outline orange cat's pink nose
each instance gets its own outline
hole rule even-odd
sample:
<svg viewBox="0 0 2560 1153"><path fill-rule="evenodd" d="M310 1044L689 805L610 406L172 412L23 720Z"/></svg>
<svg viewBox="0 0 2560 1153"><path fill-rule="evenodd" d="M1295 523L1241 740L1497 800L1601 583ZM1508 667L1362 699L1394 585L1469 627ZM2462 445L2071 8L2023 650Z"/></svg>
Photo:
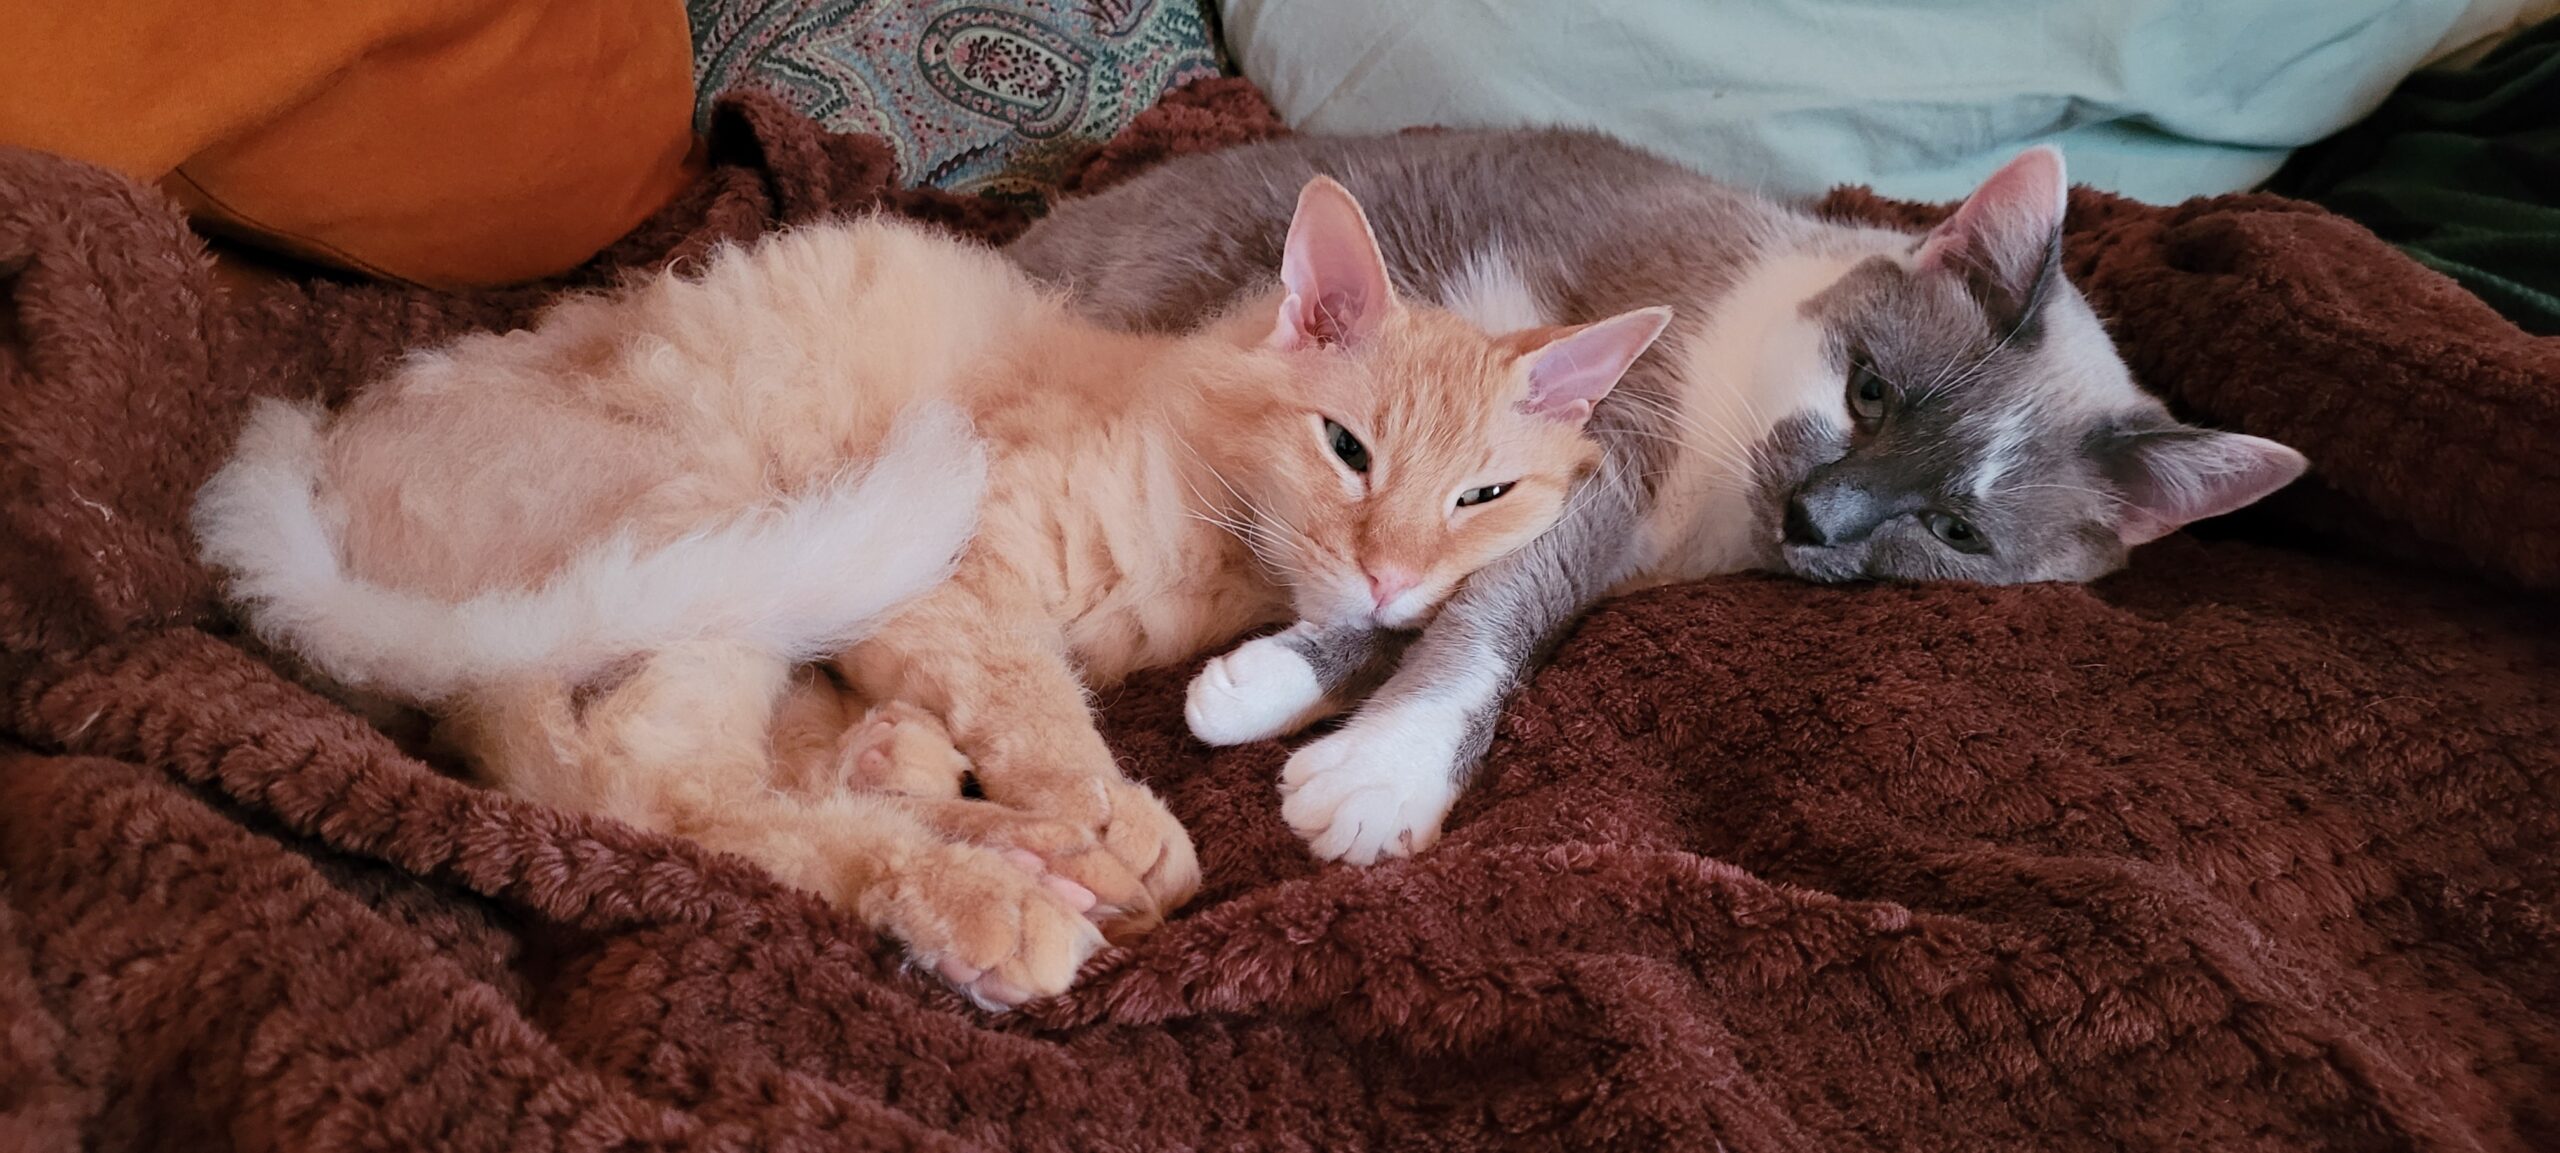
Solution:
<svg viewBox="0 0 2560 1153"><path fill-rule="evenodd" d="M1390 566L1365 569L1375 604L1383 609L1399 595L1412 589L1420 582L1418 576L1407 570Z"/></svg>

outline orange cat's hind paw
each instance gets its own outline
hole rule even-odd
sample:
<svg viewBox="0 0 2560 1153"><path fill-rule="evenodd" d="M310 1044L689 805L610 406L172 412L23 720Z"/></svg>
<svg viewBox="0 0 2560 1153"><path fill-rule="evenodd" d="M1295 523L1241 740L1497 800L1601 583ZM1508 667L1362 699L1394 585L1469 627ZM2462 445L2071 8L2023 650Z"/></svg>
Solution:
<svg viewBox="0 0 2560 1153"><path fill-rule="evenodd" d="M1017 863L1037 862L1048 879L1072 885L1082 896L1081 910L1118 940L1124 937L1123 929L1135 921L1139 929L1157 924L1156 901L1145 880L1080 823L1057 820L987 801L919 799L903 802L906 808L940 833L998 850Z"/></svg>
<svg viewBox="0 0 2560 1153"><path fill-rule="evenodd" d="M1150 790L1126 779L1089 779L1044 791L1001 798L1002 804L975 802L934 806L933 824L986 844L1031 850L1047 862L1051 870L1073 878L1096 894L1100 901L1089 915L1114 942L1125 942L1155 928L1199 891L1202 875L1194 845L1182 825Z"/></svg>
<svg viewBox="0 0 2560 1153"><path fill-rule="evenodd" d="M1124 942L1154 928L1197 893L1202 875L1193 842L1169 809L1144 786L1123 779L1089 780L1051 791L1007 800L1022 809L971 802L973 812L1004 819L972 829L966 834L982 843L1029 849L1048 862L1052 870L1070 876L1094 892L1100 901L1090 914L1114 942ZM942 805L941 827L951 827L952 809Z"/></svg>
<svg viewBox="0 0 2560 1153"><path fill-rule="evenodd" d="M883 926L906 943L911 956L988 1011L1001 1011L1066 992L1085 963L1105 945L1103 935L1085 915L1095 896L1074 881L1049 873L1035 854L954 843L942 861L901 881L882 897Z"/></svg>

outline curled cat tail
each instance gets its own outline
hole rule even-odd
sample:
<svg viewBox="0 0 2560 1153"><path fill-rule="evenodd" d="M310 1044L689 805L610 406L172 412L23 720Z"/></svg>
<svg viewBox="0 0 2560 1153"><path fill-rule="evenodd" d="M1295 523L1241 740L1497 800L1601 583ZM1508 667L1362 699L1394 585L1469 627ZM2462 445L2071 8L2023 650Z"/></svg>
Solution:
<svg viewBox="0 0 2560 1153"><path fill-rule="evenodd" d="M922 406L905 415L876 460L767 509L751 511L651 548L622 533L582 552L538 589L487 593L456 604L350 577L317 497L323 446L320 409L266 400L253 412L233 459L204 486L193 513L205 561L230 572L230 594L261 638L295 652L339 683L432 704L479 684L528 674L576 678L626 656L707 635L737 639L795 662L830 654L856 641L892 609L944 580L973 534L987 472L986 452L959 411L944 405Z"/></svg>

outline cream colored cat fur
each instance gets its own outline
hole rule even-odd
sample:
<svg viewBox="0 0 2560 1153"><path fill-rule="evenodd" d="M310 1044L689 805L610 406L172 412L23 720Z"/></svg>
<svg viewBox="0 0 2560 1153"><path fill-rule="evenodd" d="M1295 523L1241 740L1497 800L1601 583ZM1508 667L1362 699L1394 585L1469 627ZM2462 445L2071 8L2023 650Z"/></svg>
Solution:
<svg viewBox="0 0 2560 1153"><path fill-rule="evenodd" d="M435 708L445 738L501 789L567 809L604 814L745 856L903 940L914 957L991 1007L1062 991L1103 938L1098 926L1142 930L1195 891L1200 874L1190 839L1156 796L1120 775L1088 712L1087 690L1288 618L1372 625L1416 624L1468 574L1553 524L1569 487L1598 460L1583 420L1666 321L1662 310L1496 337L1395 297L1356 203L1322 179L1303 193L1277 292L1188 337L1122 335L1079 321L993 254L887 218L805 227L629 291L563 302L527 331L472 337L410 361L333 418L277 404L264 410L199 503L198 530L254 626L339 681ZM970 766L988 799L959 800L947 782Z"/></svg>

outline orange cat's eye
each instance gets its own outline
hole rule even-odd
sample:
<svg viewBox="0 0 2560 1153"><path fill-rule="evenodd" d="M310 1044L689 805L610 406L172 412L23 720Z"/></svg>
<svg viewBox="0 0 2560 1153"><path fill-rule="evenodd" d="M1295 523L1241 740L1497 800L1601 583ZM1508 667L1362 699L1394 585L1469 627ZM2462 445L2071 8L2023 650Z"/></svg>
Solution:
<svg viewBox="0 0 2560 1153"><path fill-rule="evenodd" d="M1517 482L1506 482L1468 489L1460 494L1456 502L1457 506L1462 508L1483 504L1499 498L1513 488Z"/></svg>
<svg viewBox="0 0 2560 1153"><path fill-rule="evenodd" d="M1332 420L1327 419L1322 423L1330 448L1341 461L1355 472L1364 474L1368 472L1371 462L1369 450L1345 428Z"/></svg>

